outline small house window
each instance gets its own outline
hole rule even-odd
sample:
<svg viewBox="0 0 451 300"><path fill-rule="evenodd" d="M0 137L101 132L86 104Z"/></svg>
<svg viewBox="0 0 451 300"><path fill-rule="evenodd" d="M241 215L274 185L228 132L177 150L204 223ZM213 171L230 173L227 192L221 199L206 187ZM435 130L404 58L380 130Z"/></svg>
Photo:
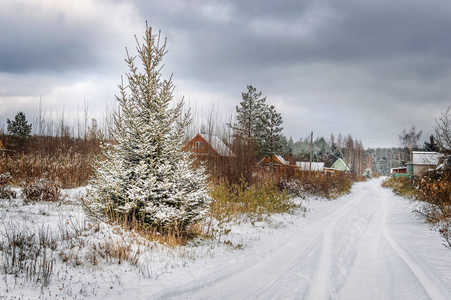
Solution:
<svg viewBox="0 0 451 300"><path fill-rule="evenodd" d="M202 149L203 147L203 142L195 142L195 149Z"/></svg>

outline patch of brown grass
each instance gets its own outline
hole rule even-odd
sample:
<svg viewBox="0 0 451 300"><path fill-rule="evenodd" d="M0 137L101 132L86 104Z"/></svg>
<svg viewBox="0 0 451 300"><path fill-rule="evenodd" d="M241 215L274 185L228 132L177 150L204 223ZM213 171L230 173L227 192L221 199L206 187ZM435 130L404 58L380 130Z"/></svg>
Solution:
<svg viewBox="0 0 451 300"><path fill-rule="evenodd" d="M241 185L224 182L215 185L211 193L213 200L211 207L211 216L221 221L230 221L235 220L241 216L246 215L252 218L261 218L263 214L282 213L292 213L297 206L290 198L285 191L280 191L274 182L269 181L265 184L258 185L249 185L242 179Z"/></svg>
<svg viewBox="0 0 451 300"><path fill-rule="evenodd" d="M0 174L6 172L10 173L15 184L35 179L46 178L59 182L63 188L72 188L86 185L92 172L92 168L95 158L93 154L82 154L70 151L66 153L59 151L52 155L48 154L42 155L38 153L3 155L0 156Z"/></svg>

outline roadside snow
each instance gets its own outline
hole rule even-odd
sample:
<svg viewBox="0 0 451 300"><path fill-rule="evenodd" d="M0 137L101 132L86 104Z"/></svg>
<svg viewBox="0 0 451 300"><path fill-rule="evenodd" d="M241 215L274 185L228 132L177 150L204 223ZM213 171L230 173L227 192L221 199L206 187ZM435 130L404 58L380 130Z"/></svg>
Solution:
<svg viewBox="0 0 451 300"><path fill-rule="evenodd" d="M304 216L303 212L293 215L273 215L263 222L232 224L217 229L217 240L195 240L186 246L173 249L154 243L146 245L148 251L140 255L139 268L128 264L106 263L100 266L87 265L70 266L58 260L50 286L42 289L29 283L24 279L0 275L0 299L119 299L133 298L140 299L451 299L451 252L443 246L441 236L413 214L411 202L393 195L391 191L380 187L380 179L356 184L351 194L332 201L308 199L303 204L310 209ZM1 226L5 226L9 220L28 226L39 226L47 224L56 230L61 222L74 222L83 218L83 213L77 204L58 205L41 203L23 206L19 201L1 201L0 206ZM101 237L114 238L111 228L103 228ZM82 190L68 192L68 197L74 199Z"/></svg>

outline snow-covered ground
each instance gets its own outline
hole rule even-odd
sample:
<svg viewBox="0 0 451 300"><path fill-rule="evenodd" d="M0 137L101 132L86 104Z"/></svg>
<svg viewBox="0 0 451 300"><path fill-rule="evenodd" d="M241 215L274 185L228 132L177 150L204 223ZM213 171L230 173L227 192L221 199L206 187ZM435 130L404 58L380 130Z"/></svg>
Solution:
<svg viewBox="0 0 451 300"><path fill-rule="evenodd" d="M197 241L183 248L173 249L156 245L152 247L153 254L141 257L142 265L147 263L147 272L139 272L131 266L112 264L101 267L79 266L71 268L59 264L59 274L68 274L69 279L55 274L50 285L45 291L19 280L6 291L5 280L0 278L0 299L10 299L14 296L33 299L87 299L92 298L115 299L451 299L451 251L443 246L440 235L412 213L413 204L380 186L381 179L371 181L355 184L350 194L332 201L310 199L303 202L310 210L304 215L303 211L294 215L272 216L267 222L232 224L223 229L220 242L211 240ZM33 205L34 215L25 207L19 209L3 204L4 221L11 215L22 222L33 220L37 222L38 216L43 214L42 204ZM78 209L67 209L60 212L45 212L56 221L62 213L64 221Z"/></svg>

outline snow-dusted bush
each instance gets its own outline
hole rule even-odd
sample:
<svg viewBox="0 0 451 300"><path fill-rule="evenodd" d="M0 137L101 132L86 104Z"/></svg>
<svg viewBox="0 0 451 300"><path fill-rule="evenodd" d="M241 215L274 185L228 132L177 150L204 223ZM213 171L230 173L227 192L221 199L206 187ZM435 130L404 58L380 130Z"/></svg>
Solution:
<svg viewBox="0 0 451 300"><path fill-rule="evenodd" d="M318 196L330 199L333 199L342 195L350 192L353 182L357 180L350 175L342 172L332 173L297 171L292 174L285 174L289 176L278 178L278 184L279 189L284 190L291 196L300 197L311 195Z"/></svg>
<svg viewBox="0 0 451 300"><path fill-rule="evenodd" d="M202 168L193 169L193 159L186 153L181 151L185 128L189 122L189 115L182 116L182 101L171 108L174 87L171 78L162 81L160 64L166 52L166 43L160 43L160 37L151 34L151 28L147 28L143 44L138 43L136 56L127 55L126 61L130 71L126 75L129 84L119 84L120 94L116 99L120 106L119 112L115 113L115 127L111 133L115 142L102 145L102 153L105 159L96 163L87 201L87 207L91 213L105 217L148 224L161 230L175 229L184 232L189 225L203 217L211 201L208 194L207 179ZM137 56L142 61L142 70L134 63Z"/></svg>
<svg viewBox="0 0 451 300"><path fill-rule="evenodd" d="M25 201L30 202L41 201L56 202L61 200L61 191L58 183L50 179L44 178L38 180L34 180L30 182L24 187L22 191L22 195Z"/></svg>
<svg viewBox="0 0 451 300"><path fill-rule="evenodd" d="M281 189L286 191L288 195L295 197L299 197L306 196L303 194L305 194L303 186L299 179L291 179L287 180L280 180L279 184L280 188Z"/></svg>
<svg viewBox="0 0 451 300"><path fill-rule="evenodd" d="M9 199L17 197L15 191L12 190L9 184L12 178L9 172L4 173L0 174L0 199Z"/></svg>

